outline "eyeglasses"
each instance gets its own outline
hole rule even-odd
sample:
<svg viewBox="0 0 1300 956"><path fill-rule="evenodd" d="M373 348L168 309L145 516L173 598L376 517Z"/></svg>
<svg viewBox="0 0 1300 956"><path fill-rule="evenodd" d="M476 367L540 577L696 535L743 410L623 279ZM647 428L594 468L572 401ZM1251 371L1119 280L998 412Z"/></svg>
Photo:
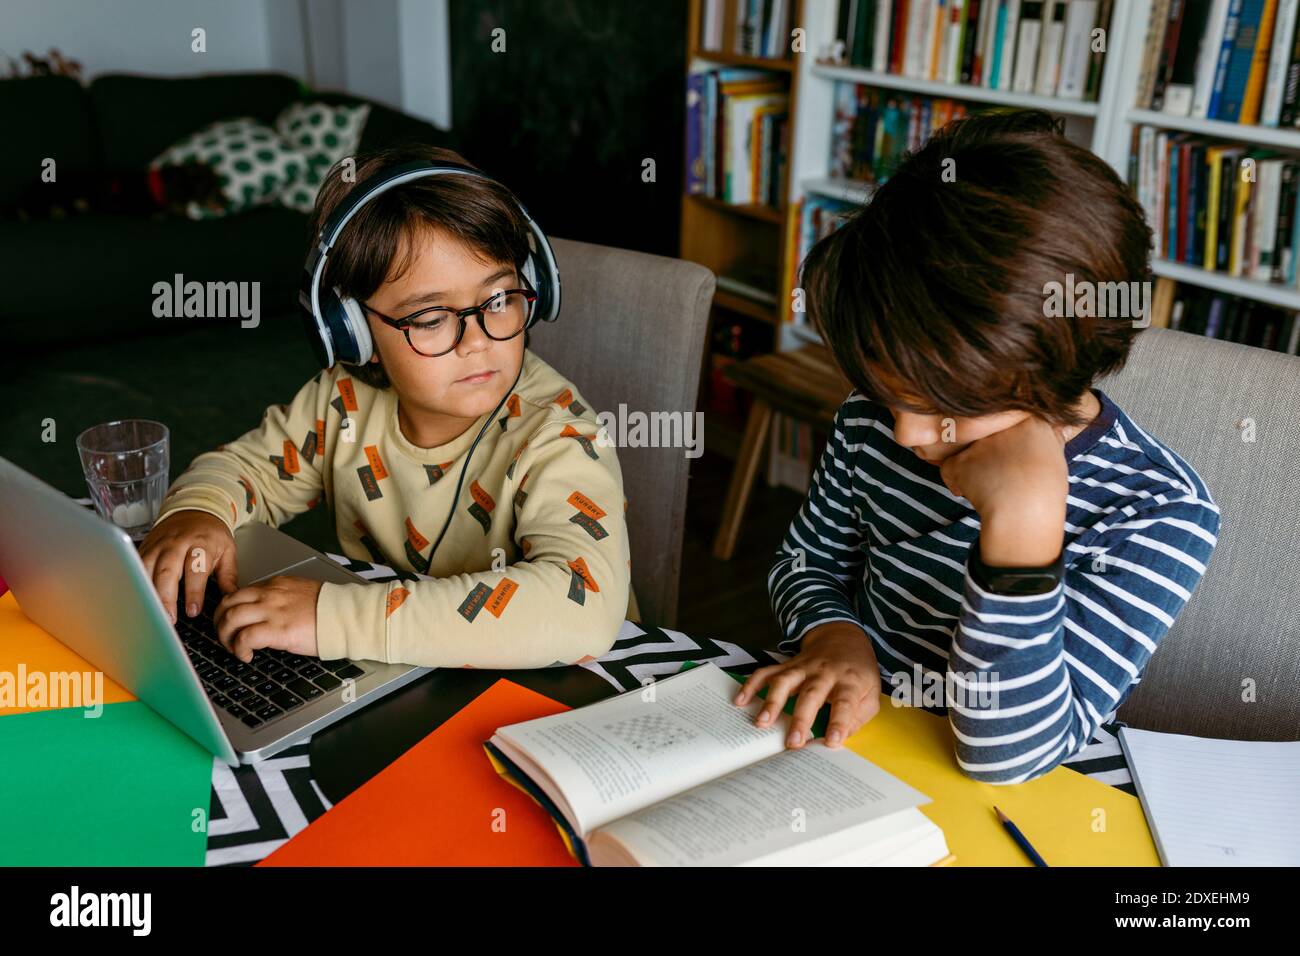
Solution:
<svg viewBox="0 0 1300 956"><path fill-rule="evenodd" d="M531 289L498 290L480 305L460 310L439 306L422 310L400 319L394 319L361 302L362 308L383 322L403 332L411 349L423 357L436 357L453 351L460 343L471 315L476 315L480 327L487 336L496 341L506 341L519 335L524 329L531 306L537 300L537 293ZM424 316L430 316L422 321L415 321Z"/></svg>

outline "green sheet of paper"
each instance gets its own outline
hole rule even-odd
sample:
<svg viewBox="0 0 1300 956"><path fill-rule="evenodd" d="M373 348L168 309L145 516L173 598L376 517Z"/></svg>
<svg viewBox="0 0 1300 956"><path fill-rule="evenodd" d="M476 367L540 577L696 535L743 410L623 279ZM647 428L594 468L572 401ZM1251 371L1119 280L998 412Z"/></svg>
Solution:
<svg viewBox="0 0 1300 956"><path fill-rule="evenodd" d="M100 717L86 718L80 707L0 716L0 865L203 865L214 757L141 702L106 704Z"/></svg>

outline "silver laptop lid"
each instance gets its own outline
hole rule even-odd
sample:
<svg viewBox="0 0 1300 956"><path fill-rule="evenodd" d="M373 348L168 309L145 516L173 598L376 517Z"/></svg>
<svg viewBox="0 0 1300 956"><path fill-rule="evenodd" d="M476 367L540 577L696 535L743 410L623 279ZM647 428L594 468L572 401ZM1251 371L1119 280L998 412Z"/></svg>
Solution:
<svg viewBox="0 0 1300 956"><path fill-rule="evenodd" d="M23 613L227 763L238 764L238 757L194 670L128 535L0 456L0 573L14 592Z"/></svg>

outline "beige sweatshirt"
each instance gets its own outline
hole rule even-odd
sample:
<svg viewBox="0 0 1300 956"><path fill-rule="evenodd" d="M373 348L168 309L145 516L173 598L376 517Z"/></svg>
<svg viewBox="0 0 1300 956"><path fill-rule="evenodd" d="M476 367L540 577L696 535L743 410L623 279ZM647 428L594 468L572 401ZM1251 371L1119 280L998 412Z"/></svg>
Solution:
<svg viewBox="0 0 1300 956"><path fill-rule="evenodd" d="M303 386L289 405L269 407L259 427L215 451L200 455L172 485L158 520L188 508L212 513L234 529L252 520L278 525L324 500L333 510L341 549L349 556L431 575L431 581L322 585L317 605L317 644L322 659L346 657L431 666L534 667L588 660L609 650L625 617L637 618L629 583L630 561L621 473L614 448L600 443L595 413L572 385L533 353L526 352L519 383L475 449L448 531L430 564L430 552L448 514L464 458L486 416L452 442L433 448L417 447L399 429L395 391L367 386L338 365Z"/></svg>

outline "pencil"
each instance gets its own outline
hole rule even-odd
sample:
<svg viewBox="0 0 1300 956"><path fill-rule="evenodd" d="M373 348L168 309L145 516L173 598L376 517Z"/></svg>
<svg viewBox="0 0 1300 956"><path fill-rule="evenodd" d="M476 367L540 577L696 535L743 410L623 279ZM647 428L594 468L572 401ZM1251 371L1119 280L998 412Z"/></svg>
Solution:
<svg viewBox="0 0 1300 956"><path fill-rule="evenodd" d="M1035 866L1044 867L1049 866L1033 847L1022 833L1016 826L1001 810L994 806L994 810L1005 829Z"/></svg>

